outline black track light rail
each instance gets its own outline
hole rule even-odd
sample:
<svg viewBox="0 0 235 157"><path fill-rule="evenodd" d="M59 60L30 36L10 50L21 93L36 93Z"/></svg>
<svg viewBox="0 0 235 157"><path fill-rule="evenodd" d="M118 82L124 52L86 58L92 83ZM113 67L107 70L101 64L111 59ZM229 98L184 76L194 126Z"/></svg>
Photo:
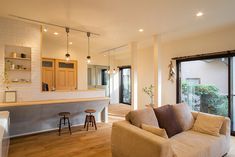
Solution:
<svg viewBox="0 0 235 157"><path fill-rule="evenodd" d="M86 33L88 33L92 35L99 36L100 36L100 34L87 31L77 29L68 27L66 26L59 25L55 24L42 21L31 19L15 15L10 14L9 16L23 20L29 21L32 22L41 24L46 25L48 25L56 27L65 28L65 29L68 28L71 30L80 32L88 34Z"/></svg>

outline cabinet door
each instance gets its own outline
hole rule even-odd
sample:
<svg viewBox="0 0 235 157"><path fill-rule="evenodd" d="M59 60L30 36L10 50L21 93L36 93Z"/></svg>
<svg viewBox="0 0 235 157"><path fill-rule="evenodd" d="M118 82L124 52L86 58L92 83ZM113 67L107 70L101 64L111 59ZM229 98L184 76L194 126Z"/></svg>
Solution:
<svg viewBox="0 0 235 157"><path fill-rule="evenodd" d="M53 88L54 90L55 85L54 82L55 73L54 69L55 71L54 66L54 60L52 59L42 59L42 82L48 84L48 88L50 92Z"/></svg>
<svg viewBox="0 0 235 157"><path fill-rule="evenodd" d="M59 90L76 90L77 86L77 66L76 61L72 61L56 60L56 89Z"/></svg>

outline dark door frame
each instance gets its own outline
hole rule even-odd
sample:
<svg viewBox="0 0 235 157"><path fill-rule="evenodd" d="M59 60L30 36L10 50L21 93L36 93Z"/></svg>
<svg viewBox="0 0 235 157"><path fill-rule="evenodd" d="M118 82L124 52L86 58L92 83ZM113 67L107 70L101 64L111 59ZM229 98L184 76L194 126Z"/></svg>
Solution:
<svg viewBox="0 0 235 157"><path fill-rule="evenodd" d="M132 93L131 95L132 91L130 93L130 103L123 102L123 93L122 95L123 90L123 86L122 71L124 69L130 69L130 81L132 76L131 75L131 66L121 66L119 67L118 67L120 72L119 75L119 102L125 104L131 105ZM131 86L131 81L130 84L130 89L132 89Z"/></svg>
<svg viewBox="0 0 235 157"><path fill-rule="evenodd" d="M181 87L181 77L180 79L181 73L181 64L182 62L193 61L211 59L224 58L228 58L228 116L231 120L231 127L232 129L233 128L233 116L235 116L233 112L233 107L235 104L232 104L233 100L233 92L233 83L232 79L233 75L233 62L232 57L235 57L235 54L228 54L220 55L222 54L216 55L212 55L208 54L208 56L202 56L190 58L180 59L176 60L176 70L177 68L176 77L176 102L179 103L180 103L181 99ZM234 130L233 132L231 128L231 134L231 135L235 136L235 132Z"/></svg>

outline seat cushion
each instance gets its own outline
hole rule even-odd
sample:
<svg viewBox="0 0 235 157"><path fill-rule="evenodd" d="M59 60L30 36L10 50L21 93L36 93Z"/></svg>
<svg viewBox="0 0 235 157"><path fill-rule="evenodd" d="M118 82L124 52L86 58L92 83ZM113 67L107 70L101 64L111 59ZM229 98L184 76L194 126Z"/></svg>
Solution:
<svg viewBox="0 0 235 157"><path fill-rule="evenodd" d="M225 154L227 153L226 150L226 139L225 135L215 136L210 135L197 132L190 130L189 130L176 135L169 139L174 152L177 156L178 157L221 157Z"/></svg>
<svg viewBox="0 0 235 157"><path fill-rule="evenodd" d="M194 121L194 119L189 107L188 106L188 105L184 103L179 103L181 104L177 104L173 105L173 108L177 119L180 124L182 129L185 131L189 130L193 127Z"/></svg>
<svg viewBox="0 0 235 157"><path fill-rule="evenodd" d="M158 122L158 121L152 108L146 108L146 109L130 111L126 116L126 120L130 122L132 124L138 127L141 127L141 124L145 124L150 125L157 127L159 127Z"/></svg>
<svg viewBox="0 0 235 157"><path fill-rule="evenodd" d="M165 105L163 106L158 108L154 108L155 113L158 120L159 126L160 128L164 128L166 131L169 138L183 131L179 123L176 118L172 105Z"/></svg>

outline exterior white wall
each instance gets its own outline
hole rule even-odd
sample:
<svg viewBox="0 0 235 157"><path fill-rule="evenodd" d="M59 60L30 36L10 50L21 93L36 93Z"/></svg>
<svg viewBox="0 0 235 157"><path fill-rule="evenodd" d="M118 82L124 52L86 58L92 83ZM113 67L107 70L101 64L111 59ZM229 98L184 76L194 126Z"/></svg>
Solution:
<svg viewBox="0 0 235 157"><path fill-rule="evenodd" d="M39 25L31 24L19 21L4 18L0 18L0 74L4 73L4 51L5 45L12 45L30 47L32 48L32 71L31 75L32 84L13 84L10 86L10 90L17 90L17 100L20 101L46 100L51 99L61 99L78 98L99 97L104 96L104 90L98 90L88 91L86 90L87 82L85 69L80 71L81 75L77 77L80 79L78 85L80 89L84 89L83 91L65 92L41 92L41 50L42 38L41 29ZM1 77L0 90L0 102L3 101L4 96L5 86L4 86ZM82 68L85 64L79 64Z"/></svg>
<svg viewBox="0 0 235 157"><path fill-rule="evenodd" d="M218 60L214 60L213 62L209 62L209 63L202 61L198 61L182 62L181 65L181 78L182 80L186 80L186 78L200 78L201 84L206 85L214 85L219 89L222 94L228 94L228 65Z"/></svg>

